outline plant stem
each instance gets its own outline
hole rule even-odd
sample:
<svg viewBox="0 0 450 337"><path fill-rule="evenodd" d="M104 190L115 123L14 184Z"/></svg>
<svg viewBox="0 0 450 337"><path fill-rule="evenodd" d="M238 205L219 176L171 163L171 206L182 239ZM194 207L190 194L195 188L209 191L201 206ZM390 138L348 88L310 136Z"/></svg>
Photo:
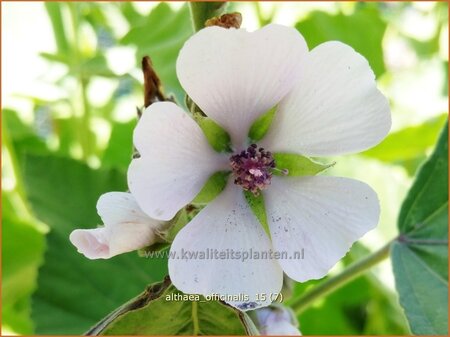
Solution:
<svg viewBox="0 0 450 337"><path fill-rule="evenodd" d="M390 252L390 248L393 241L391 241L379 250L364 258L352 264L339 274L328 279L313 288L312 290L305 293L291 304L292 309L298 314L304 310L315 301L319 298L328 294L344 285L388 257Z"/></svg>
<svg viewBox="0 0 450 337"><path fill-rule="evenodd" d="M72 52L72 71L75 73L79 88L79 100L81 100L81 105L82 115L78 125L79 131L79 141L82 149L83 159L87 160L93 152L93 140L90 131L90 106L87 95L87 87L90 79L84 74L82 67L83 57L79 50L80 36L79 37L80 17L79 8L75 2L75 4L69 3L68 5L71 19L73 35ZM79 106L75 105L75 109Z"/></svg>
<svg viewBox="0 0 450 337"><path fill-rule="evenodd" d="M16 206L19 210L19 212L24 218L31 219L33 218L32 212L26 196L26 191L24 186L22 174L20 171L19 162L17 158L16 153L11 140L8 129L2 125L2 143L9 155L10 159L10 165L15 181L15 187L14 189L17 196L16 200L17 202ZM3 158L3 152L2 155Z"/></svg>
<svg viewBox="0 0 450 337"><path fill-rule="evenodd" d="M221 15L225 7L226 2L189 2L189 6L194 30L195 32L205 27L205 22L209 19Z"/></svg>
<svg viewBox="0 0 450 337"><path fill-rule="evenodd" d="M198 317L198 304L196 301L192 301L192 312L193 330L193 334L194 336L198 336L200 333Z"/></svg>
<svg viewBox="0 0 450 337"><path fill-rule="evenodd" d="M87 79L80 76L79 81L81 96L83 112L82 120L81 124L83 133L82 145L83 149L84 159L88 159L93 152L93 141L92 136L90 130L90 118L91 120L90 112L90 107L87 95L87 91L88 81Z"/></svg>
<svg viewBox="0 0 450 337"><path fill-rule="evenodd" d="M270 14L266 17L262 12L262 10L259 2L255 1L253 3L258 21L259 26L262 27L272 22L277 10L277 6L275 4L273 7Z"/></svg>

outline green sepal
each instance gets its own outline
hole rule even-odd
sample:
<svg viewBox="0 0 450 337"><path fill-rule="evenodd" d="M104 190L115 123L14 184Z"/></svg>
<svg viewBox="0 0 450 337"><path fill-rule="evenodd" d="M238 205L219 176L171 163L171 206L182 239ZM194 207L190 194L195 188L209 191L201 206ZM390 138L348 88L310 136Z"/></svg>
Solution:
<svg viewBox="0 0 450 337"><path fill-rule="evenodd" d="M262 139L266 134L270 126L271 125L277 109L277 106L275 106L269 110L258 118L256 120L252 125L249 132L249 137L251 141L256 142Z"/></svg>
<svg viewBox="0 0 450 337"><path fill-rule="evenodd" d="M244 191L244 195L252 211L257 218L267 234L269 238L271 238L269 226L266 213L265 211L265 207L263 195L260 193L259 195L255 196L252 192L248 191Z"/></svg>
<svg viewBox="0 0 450 337"><path fill-rule="evenodd" d="M289 153L275 153L273 155L276 165L277 170L273 172L274 175L283 176L287 175L290 176L311 176L316 175L321 172L335 165L335 163L327 164L322 164L311 159L307 157L301 155Z"/></svg>
<svg viewBox="0 0 450 337"><path fill-rule="evenodd" d="M198 124L207 138L208 142L215 151L220 152L231 152L232 150L231 139L228 133L214 121L208 117L197 117L196 120Z"/></svg>
<svg viewBox="0 0 450 337"><path fill-rule="evenodd" d="M226 171L217 172L210 177L201 190L197 195L192 202L192 204L206 204L213 200L219 194L222 192L226 185L230 172Z"/></svg>

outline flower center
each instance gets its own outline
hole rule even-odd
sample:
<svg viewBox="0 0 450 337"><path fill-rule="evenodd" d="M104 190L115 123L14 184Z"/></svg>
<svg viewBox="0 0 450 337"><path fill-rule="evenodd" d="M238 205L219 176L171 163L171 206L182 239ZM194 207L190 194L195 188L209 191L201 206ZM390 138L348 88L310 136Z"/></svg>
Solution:
<svg viewBox="0 0 450 337"><path fill-rule="evenodd" d="M256 144L252 144L245 150L241 151L241 152L230 157L230 163L234 177L234 183L241 186L244 190L251 191L255 196L259 195L260 191L266 189L270 184L272 176L272 171L275 167L275 162L270 151L266 151L262 148L258 148Z"/></svg>

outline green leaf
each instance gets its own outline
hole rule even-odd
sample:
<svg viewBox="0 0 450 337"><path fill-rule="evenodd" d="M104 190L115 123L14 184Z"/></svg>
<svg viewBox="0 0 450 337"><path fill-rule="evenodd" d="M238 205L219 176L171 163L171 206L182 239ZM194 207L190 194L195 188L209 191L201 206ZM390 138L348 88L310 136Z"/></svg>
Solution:
<svg viewBox="0 0 450 337"><path fill-rule="evenodd" d="M296 24L296 28L302 33L311 49L322 43L332 40L337 40L349 45L366 58L377 76L381 75L385 70L383 58L382 41L386 28L386 23L381 19L381 15L375 5L356 6L354 13L347 15L340 13L335 15L317 11L312 12L303 20Z"/></svg>
<svg viewBox="0 0 450 337"><path fill-rule="evenodd" d="M36 282L38 267L42 260L44 249L44 233L32 222L18 218L8 207L3 207L2 224L2 323L11 328L17 333L26 334L33 334L32 322L30 318L31 307L30 298L32 292L36 286ZM2 191L2 205L8 204L9 195Z"/></svg>
<svg viewBox="0 0 450 337"><path fill-rule="evenodd" d="M311 159L304 156L295 154L287 153L275 153L273 156L276 164L276 168L280 171L274 171L274 175L285 175L286 171L288 176L302 176L309 175L307 176L315 175L327 169L336 163L327 164L323 164L316 162Z"/></svg>
<svg viewBox="0 0 450 337"><path fill-rule="evenodd" d="M398 164L406 166L413 161L416 162L412 170L416 169L418 164L424 159L424 155L428 149L432 147L436 142L440 131L444 125L448 114L441 114L443 115L430 119L422 124L416 126L408 127L390 134L382 143L371 149L362 153L363 155L386 162Z"/></svg>
<svg viewBox="0 0 450 337"><path fill-rule="evenodd" d="M2 109L2 123L8 130L8 135L14 139L35 136L35 135L31 127L23 122L15 110L7 109Z"/></svg>
<svg viewBox="0 0 450 337"><path fill-rule="evenodd" d="M260 140L264 137L268 130L271 124L276 112L277 108L277 106L275 106L267 112L258 118L256 120L251 127L249 133L249 138L255 142Z"/></svg>
<svg viewBox="0 0 450 337"><path fill-rule="evenodd" d="M302 335L410 335L405 318L392 292L375 273L368 273L358 277L326 296L315 305L309 307L298 316ZM344 258L342 262L345 267L361 259L371 252L357 241L352 247L350 251ZM293 300L306 291L316 286L319 281L313 280L304 283L295 283ZM287 305L292 300L288 300Z"/></svg>
<svg viewBox="0 0 450 337"><path fill-rule="evenodd" d="M270 239L271 236L269 226L265 209L263 194L261 193L257 196L255 196L252 192L248 191L244 191L244 195L252 211L257 218L267 234Z"/></svg>
<svg viewBox="0 0 450 337"><path fill-rule="evenodd" d="M396 242L392 248L392 259L397 288L399 293L400 303L404 309L410 325L411 331L417 335L447 335L448 327L448 286L447 279L442 278L434 272L415 250L404 244Z"/></svg>
<svg viewBox="0 0 450 337"><path fill-rule="evenodd" d="M218 152L231 152L231 140L229 134L215 122L211 118L207 117L196 117L197 122L203 131L207 139L209 144Z"/></svg>
<svg viewBox="0 0 450 337"><path fill-rule="evenodd" d="M107 63L106 59L104 55L99 53L95 55L86 59L79 65L79 69L75 69L76 73L77 71L81 74L86 78L89 78L95 76L101 76L106 77L117 78L117 76L109 67Z"/></svg>
<svg viewBox="0 0 450 337"><path fill-rule="evenodd" d="M102 166L106 167L115 168L120 168L126 170L128 167L132 158L133 150L133 143L132 139L133 131L136 125L136 120L133 120L127 123L112 123L112 129L110 139L107 147L103 154L102 161Z"/></svg>
<svg viewBox="0 0 450 337"><path fill-rule="evenodd" d="M71 57L67 54L55 53L41 52L39 55L48 61L61 63L65 65L70 66L72 61L70 58Z"/></svg>
<svg viewBox="0 0 450 337"><path fill-rule="evenodd" d="M210 177L201 190L191 203L196 204L206 204L213 200L218 194L222 192L225 187L229 177L230 173L228 172L217 172Z"/></svg>
<svg viewBox="0 0 450 337"><path fill-rule="evenodd" d="M133 3L131 2L121 2L119 4L122 15L123 15L130 25L132 25L136 26L141 24L145 20L145 16L141 15L135 8Z"/></svg>
<svg viewBox="0 0 450 337"><path fill-rule="evenodd" d="M448 195L448 122L444 128L440 136L435 150L429 159L421 168L402 206L398 221L400 233L411 233L427 226L432 226L437 229L447 222Z"/></svg>
<svg viewBox="0 0 450 337"><path fill-rule="evenodd" d="M392 256L393 268L401 305L404 309L410 325L411 330L414 334L441 335L448 335L448 190L448 122L440 136L434 152L421 168L402 206L399 217L398 226L400 233L399 239L395 242L392 248Z"/></svg>
<svg viewBox="0 0 450 337"><path fill-rule="evenodd" d="M47 237L47 250L45 254L45 262L39 271L38 288L32 299L32 316L36 326L36 334L81 334L112 310L137 294L149 283L161 280L166 273L166 259L146 259L138 257L136 253L123 254L108 260L89 260L77 252L68 239L70 232L76 228L94 228L102 222L96 213L96 203L99 196L105 192L126 190L126 176L115 170L93 170L81 163L68 159L53 157L25 156L23 174L31 206L38 218L50 226L51 230Z"/></svg>
<svg viewBox="0 0 450 337"><path fill-rule="evenodd" d="M230 335L247 335L249 319L245 320L246 314L220 302L208 300L199 295L185 295L175 289L167 277L164 282L150 285L147 290L136 298L110 314L97 324L94 328L86 333L90 335L215 335L219 334Z"/></svg>
<svg viewBox="0 0 450 337"><path fill-rule="evenodd" d="M179 102L183 102L184 93L176 75L175 66L176 61L179 52L184 43L192 33L192 27L190 22L188 5L185 5L177 11L172 10L168 4L164 3L159 3L143 21L133 22L132 27L126 35L121 39L121 43L127 45L135 45L137 49L137 64L140 64L143 56L150 56L157 74L160 78L165 91L174 93Z"/></svg>
<svg viewBox="0 0 450 337"><path fill-rule="evenodd" d="M218 16L222 14L226 6L227 2L215 2L210 1L206 2L192 2L189 4L191 13L193 26L195 31L199 31L201 29L205 27L205 22L209 19Z"/></svg>
<svg viewBox="0 0 450 337"><path fill-rule="evenodd" d="M36 134L32 127L21 120L21 119L16 111L9 109L2 109L2 131L11 138L11 141L16 153L20 156L21 153L25 151L40 154L48 153L48 148L45 142L40 138Z"/></svg>

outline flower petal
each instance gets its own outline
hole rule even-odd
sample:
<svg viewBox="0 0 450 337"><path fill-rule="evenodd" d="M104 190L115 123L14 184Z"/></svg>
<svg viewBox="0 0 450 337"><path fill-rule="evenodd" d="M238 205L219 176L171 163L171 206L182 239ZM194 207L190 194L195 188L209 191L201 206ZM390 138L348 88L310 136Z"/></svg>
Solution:
<svg viewBox="0 0 450 337"><path fill-rule="evenodd" d="M276 260L265 258L256 259L247 255L251 252L256 253L269 252L272 248L271 243L259 222L252 213L240 189L230 181L226 189L177 234L171 248L169 263L169 274L174 285L183 292L207 295L217 294L225 296L236 296L223 300L242 310L253 309L259 306L265 306L271 303L270 294L275 294L280 291L282 284L282 271ZM264 294L267 298L263 299L259 294Z"/></svg>
<svg viewBox="0 0 450 337"><path fill-rule="evenodd" d="M78 250L78 252L84 255L90 259L106 259L111 257L109 250L108 239L108 235L105 228L97 228L95 229L76 229L71 233L69 238L71 242Z"/></svg>
<svg viewBox="0 0 450 337"><path fill-rule="evenodd" d="M270 335L277 336L301 336L301 333L298 328L293 325L292 323L285 321L280 321L268 326L262 334L263 335L272 336Z"/></svg>
<svg viewBox="0 0 450 337"><path fill-rule="evenodd" d="M276 305L278 306L273 306L259 309L255 311L257 321L259 330L261 335L265 335L270 336L270 335L283 336L300 336L301 334L298 328L298 323L294 315L287 308L280 305Z"/></svg>
<svg viewBox="0 0 450 337"><path fill-rule="evenodd" d="M110 256L114 256L120 254L133 251L152 245L156 240L156 234L159 230L151 224L147 223L122 223L122 224L108 228L107 228L109 243Z"/></svg>
<svg viewBox="0 0 450 337"><path fill-rule="evenodd" d="M110 227L104 227L93 229L76 229L71 233L69 238L72 244L77 247L78 251L90 259L108 259L114 256L128 252L134 251L150 245L155 242L155 228L151 225L147 223L123 223Z"/></svg>
<svg viewBox="0 0 450 337"><path fill-rule="evenodd" d="M141 210L132 194L125 192L109 192L100 196L100 197L97 203L97 211L106 227L108 227L124 223L153 223L156 228L160 225L161 221L152 219Z"/></svg>
<svg viewBox="0 0 450 337"><path fill-rule="evenodd" d="M90 259L105 259L110 258L116 255L140 249L150 245L155 242L156 234L164 226L163 222L149 218L139 207L131 194L123 192L110 192L102 195L97 202L97 209L99 214L104 222L105 226L100 228L92 229L78 229L73 231L70 236L70 241L77 247L79 252L83 254Z"/></svg>
<svg viewBox="0 0 450 337"><path fill-rule="evenodd" d="M134 143L141 157L132 161L128 171L128 183L131 191L143 211L154 219L169 220L196 196L210 176L215 172L229 167L228 158L213 151L199 126L180 108L172 102L162 102L153 104L145 110L134 132Z"/></svg>
<svg viewBox="0 0 450 337"><path fill-rule="evenodd" d="M309 53L303 65L302 77L297 86L281 102L272 125L262 144L274 152L293 152L305 155L318 156L323 156L358 152L369 148L379 143L389 132L391 124L390 108L387 100L377 88L374 75L366 59L348 46L339 42L328 42L318 46Z"/></svg>
<svg viewBox="0 0 450 337"><path fill-rule="evenodd" d="M307 46L301 34L293 28L270 24L255 32L248 32L243 29L226 29L219 27L209 27L201 30L188 40L180 52L177 62L177 73L181 84L193 101L208 115L228 131L235 146L239 149L246 141L249 129L254 120L277 104L292 88L299 78L301 62L307 52Z"/></svg>
<svg viewBox="0 0 450 337"><path fill-rule="evenodd" d="M272 239L275 250L286 251L288 257L278 260L284 271L292 279L302 282L323 277L346 253L354 242L376 226L379 218L380 209L376 193L365 183L355 180L344 178L321 176L292 178L273 177L271 187L264 193L265 201ZM301 254L302 248L304 253L302 259Z"/></svg>

